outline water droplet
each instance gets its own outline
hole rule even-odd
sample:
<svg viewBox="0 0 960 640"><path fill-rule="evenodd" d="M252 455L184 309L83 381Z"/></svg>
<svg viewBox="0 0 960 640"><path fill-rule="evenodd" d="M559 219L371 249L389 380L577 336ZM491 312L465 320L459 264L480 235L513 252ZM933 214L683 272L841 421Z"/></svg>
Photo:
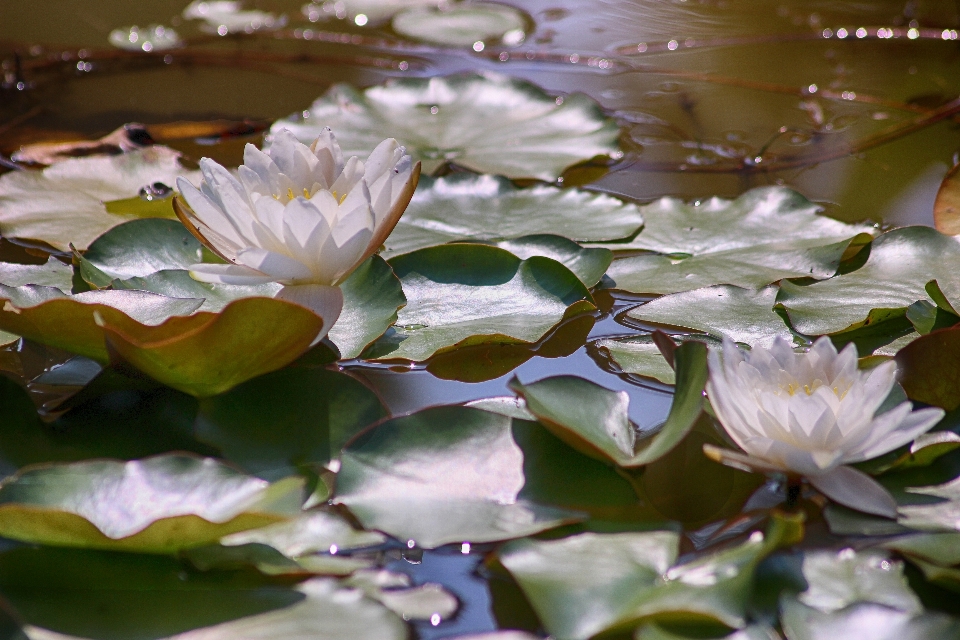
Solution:
<svg viewBox="0 0 960 640"><path fill-rule="evenodd" d="M357 26L365 26L368 22L368 17L364 14L360 13L355 16L354 21Z"/></svg>
<svg viewBox="0 0 960 640"><path fill-rule="evenodd" d="M329 552L332 556L337 554L339 550L336 544L332 544L329 548Z"/></svg>
<svg viewBox="0 0 960 640"><path fill-rule="evenodd" d="M667 44L667 48L671 51L675 51L679 46L679 44L677 40L670 40Z"/></svg>
<svg viewBox="0 0 960 640"><path fill-rule="evenodd" d="M226 36L229 32L229 30L227 26L222 24L217 27L216 31L218 35L222 36Z"/></svg>
<svg viewBox="0 0 960 640"><path fill-rule="evenodd" d="M837 30L836 34L838 38L843 39L847 37L848 36L848 32L845 28L841 28Z"/></svg>
<svg viewBox="0 0 960 640"><path fill-rule="evenodd" d="M472 47L475 52L481 52L485 49L485 45L483 41L477 41L473 43Z"/></svg>
<svg viewBox="0 0 960 640"><path fill-rule="evenodd" d="M407 548L411 549L415 548L416 544L415 540L411 539L409 539L406 544Z"/></svg>
<svg viewBox="0 0 960 640"><path fill-rule="evenodd" d="M471 544L468 542L463 542L461 546L461 553L465 555L469 554L471 550Z"/></svg>
<svg viewBox="0 0 960 640"><path fill-rule="evenodd" d="M172 194L173 190L172 188L161 182L156 182L142 187L139 191L139 195L141 199L148 201L152 201L156 199L163 199L168 197Z"/></svg>
<svg viewBox="0 0 960 640"><path fill-rule="evenodd" d="M860 39L866 38L868 34L867 30L865 28L861 27L856 30L855 36L856 34L857 38L861 38Z"/></svg>
<svg viewBox="0 0 960 640"><path fill-rule="evenodd" d="M915 39L919 38L920 33L918 29L916 28L910 28L907 33L907 37L912 40Z"/></svg>
<svg viewBox="0 0 960 640"><path fill-rule="evenodd" d="M431 106L430 109L430 113L433 115L437 115L439 111L439 107L437 106Z"/></svg>
<svg viewBox="0 0 960 640"><path fill-rule="evenodd" d="M441 617L439 614L435 613L433 614L432 614L430 618L430 622L432 626L437 626L439 625L441 621Z"/></svg>

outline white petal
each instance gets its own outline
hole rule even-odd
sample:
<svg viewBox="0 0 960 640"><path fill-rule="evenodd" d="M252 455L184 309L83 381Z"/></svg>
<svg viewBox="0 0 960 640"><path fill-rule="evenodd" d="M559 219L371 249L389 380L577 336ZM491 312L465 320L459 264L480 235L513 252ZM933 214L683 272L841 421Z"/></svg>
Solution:
<svg viewBox="0 0 960 640"><path fill-rule="evenodd" d="M892 518L897 518L897 503L885 488L869 476L851 467L840 466L826 474L808 477L809 482L812 486L832 500L844 506L866 513Z"/></svg>
<svg viewBox="0 0 960 640"><path fill-rule="evenodd" d="M329 127L324 127L310 148L318 160L318 166L314 173L323 177L323 181L317 180L326 189L332 189L335 182L344 170L344 162L341 149L333 133Z"/></svg>
<svg viewBox="0 0 960 640"><path fill-rule="evenodd" d="M286 286L276 294L275 298L298 304L307 308L323 319L323 325L319 333L314 340L314 344L325 337L340 315L343 305L343 294L339 287L335 287L311 284L301 285Z"/></svg>
<svg viewBox="0 0 960 640"><path fill-rule="evenodd" d="M869 438L861 444L860 450L847 459L851 462L857 462L877 457L902 446L914 440L919 436L928 431L942 419L945 413L943 409L932 407L914 411L909 410L911 403L905 402L895 408L881 415L871 423L871 430ZM906 412L901 413L904 406L908 408ZM888 424L884 419L890 416Z"/></svg>
<svg viewBox="0 0 960 640"><path fill-rule="evenodd" d="M189 272L192 278L202 282L218 284L239 285L254 285L272 282L272 278L256 270L239 265L227 264L215 264L201 263L191 265Z"/></svg>
<svg viewBox="0 0 960 640"><path fill-rule="evenodd" d="M217 245L217 249L227 249L226 253L233 254L248 243L233 219L225 214L219 206L185 179L177 178L177 188L184 200L193 212L199 222L213 230L230 245L222 248ZM207 239L214 242L212 238Z"/></svg>
<svg viewBox="0 0 960 640"><path fill-rule="evenodd" d="M265 250L258 247L251 247L238 252L238 261L247 266L262 272L267 275L273 280L282 283L309 282L313 273L306 265L288 256L278 253Z"/></svg>

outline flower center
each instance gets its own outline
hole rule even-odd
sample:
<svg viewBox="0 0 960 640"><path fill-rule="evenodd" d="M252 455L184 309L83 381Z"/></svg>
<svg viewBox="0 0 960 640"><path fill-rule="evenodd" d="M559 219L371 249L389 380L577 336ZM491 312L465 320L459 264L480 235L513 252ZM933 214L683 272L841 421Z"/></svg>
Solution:
<svg viewBox="0 0 960 640"><path fill-rule="evenodd" d="M340 196L336 190L330 192L339 205L342 205L348 194L347 192L341 195ZM292 188L288 188L286 196L288 202L296 198L296 194ZM315 194L306 188L302 188L304 198L309 199ZM272 196L275 200L280 201L282 197L278 194L272 194Z"/></svg>
<svg viewBox="0 0 960 640"><path fill-rule="evenodd" d="M821 380L817 379L809 384L802 384L798 381L792 381L786 385L780 385L781 391L786 391L791 397L802 391L808 396L812 395L816 390L825 385ZM837 386L833 386L831 391L842 401L849 390L849 387L842 390Z"/></svg>

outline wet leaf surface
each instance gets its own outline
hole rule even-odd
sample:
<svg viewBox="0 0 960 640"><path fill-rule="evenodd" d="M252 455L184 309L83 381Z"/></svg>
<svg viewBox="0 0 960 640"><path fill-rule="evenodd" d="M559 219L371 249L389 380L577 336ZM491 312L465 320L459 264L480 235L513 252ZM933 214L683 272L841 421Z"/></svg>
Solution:
<svg viewBox="0 0 960 640"><path fill-rule="evenodd" d="M392 23L393 30L407 37L440 45L468 47L475 43L493 40L517 40L509 44L518 44L524 37L523 31L527 22L523 13L512 7L490 3L477 2L466 4L452 4L441 8L429 7L405 10L394 17Z"/></svg>
<svg viewBox="0 0 960 640"><path fill-rule="evenodd" d="M617 152L618 126L604 115L592 100L581 94L568 95L561 104L537 87L520 80L492 73L401 79L360 91L346 85L337 85L315 101L307 111L309 118L297 117L276 122L270 130L291 129L304 144L313 143L322 127L332 127L346 157L355 155L365 158L382 139L394 136L414 158L422 162L424 174L431 174L448 161L479 173L501 174L509 178L531 178L553 181L569 166L598 155L608 155Z"/></svg>

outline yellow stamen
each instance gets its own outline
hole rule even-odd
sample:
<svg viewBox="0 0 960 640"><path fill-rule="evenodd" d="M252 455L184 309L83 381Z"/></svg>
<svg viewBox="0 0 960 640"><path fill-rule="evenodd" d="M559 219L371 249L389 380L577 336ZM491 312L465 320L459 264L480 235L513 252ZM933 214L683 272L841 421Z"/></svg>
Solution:
<svg viewBox="0 0 960 640"><path fill-rule="evenodd" d="M289 200L293 200L295 197L292 188L288 188L288 198Z"/></svg>
<svg viewBox="0 0 960 640"><path fill-rule="evenodd" d="M304 197L308 199L310 198L310 194L307 188L304 188L303 191Z"/></svg>

